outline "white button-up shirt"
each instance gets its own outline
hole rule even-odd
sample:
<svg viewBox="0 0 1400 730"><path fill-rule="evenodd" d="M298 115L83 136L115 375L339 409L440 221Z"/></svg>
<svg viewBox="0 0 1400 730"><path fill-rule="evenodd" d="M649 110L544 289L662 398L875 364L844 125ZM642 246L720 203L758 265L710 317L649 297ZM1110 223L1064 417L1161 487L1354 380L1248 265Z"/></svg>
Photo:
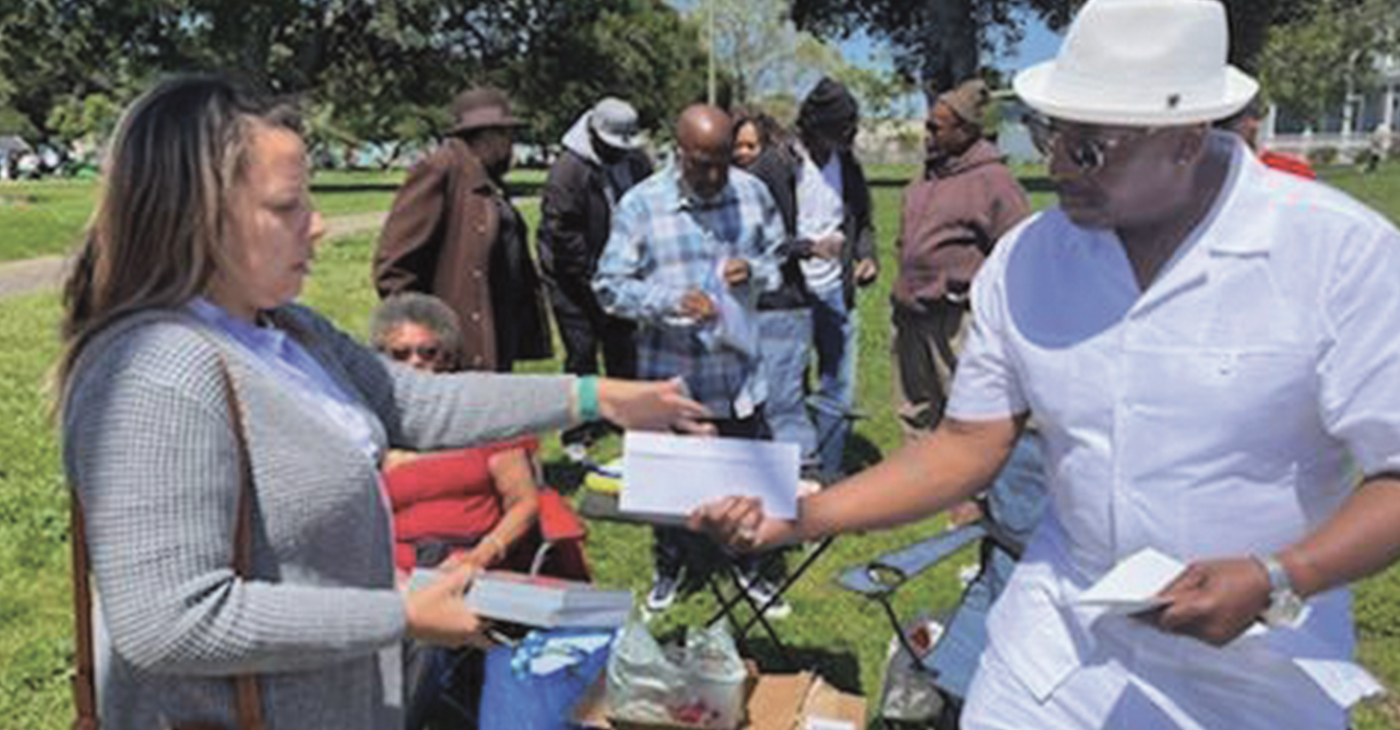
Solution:
<svg viewBox="0 0 1400 730"><path fill-rule="evenodd" d="M1056 207L1007 234L982 269L973 289L974 326L957 372L948 413L962 420L988 420L1031 411L1044 437L1051 509L989 620L990 641L1026 688L1042 702L1095 653L1099 631L1157 632L1124 617L1099 615L1075 605L1075 597L1118 562L1149 545L1182 561L1269 554L1301 539L1333 514L1356 486L1356 473L1400 471L1400 235L1387 220L1329 187L1266 169L1241 145L1235 145L1231 172L1212 210L1145 292L1139 288L1121 242L1112 231L1078 228ZM1342 589L1315 597L1300 632L1268 631L1263 641L1277 657L1257 679L1272 693L1275 679L1297 673L1292 659L1307 654L1343 666L1353 647L1348 592ZM1145 638L1140 638L1187 674L1208 664L1250 666L1249 677L1260 675L1258 660L1244 661L1248 640L1218 649L1188 637ZM1342 682L1329 688L1330 699L1343 706L1357 698Z"/></svg>

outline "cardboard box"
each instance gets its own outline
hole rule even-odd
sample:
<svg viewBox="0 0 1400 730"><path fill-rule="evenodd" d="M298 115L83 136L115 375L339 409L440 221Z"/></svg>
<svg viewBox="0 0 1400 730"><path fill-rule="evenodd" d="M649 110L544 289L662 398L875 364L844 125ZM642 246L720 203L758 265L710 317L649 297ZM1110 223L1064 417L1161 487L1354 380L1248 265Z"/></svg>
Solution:
<svg viewBox="0 0 1400 730"><path fill-rule="evenodd" d="M736 730L864 730L866 706L864 698L840 692L811 672L796 674L762 674L757 676L747 702L748 721ZM573 723L589 730L686 730L682 725L644 725L610 720L606 697L606 676L601 676L575 708Z"/></svg>

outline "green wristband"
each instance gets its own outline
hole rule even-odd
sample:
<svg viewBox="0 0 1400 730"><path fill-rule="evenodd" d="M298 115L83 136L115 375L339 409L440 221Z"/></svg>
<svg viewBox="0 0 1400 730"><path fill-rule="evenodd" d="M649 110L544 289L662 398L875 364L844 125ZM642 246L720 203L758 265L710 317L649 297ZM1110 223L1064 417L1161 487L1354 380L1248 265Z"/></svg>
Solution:
<svg viewBox="0 0 1400 730"><path fill-rule="evenodd" d="M599 384L597 376L585 376L577 379L576 392L580 420L584 422L594 421L600 419Z"/></svg>

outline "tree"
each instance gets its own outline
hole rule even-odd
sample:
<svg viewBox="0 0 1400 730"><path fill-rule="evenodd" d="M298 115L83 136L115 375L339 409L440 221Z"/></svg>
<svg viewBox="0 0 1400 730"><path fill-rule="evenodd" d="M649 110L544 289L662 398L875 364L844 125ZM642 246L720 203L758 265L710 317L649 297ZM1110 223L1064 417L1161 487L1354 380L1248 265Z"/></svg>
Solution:
<svg viewBox="0 0 1400 730"><path fill-rule="evenodd" d="M519 92L525 114L539 117L553 134L560 105L600 90L676 90L691 82L699 48L695 29L685 29L677 13L657 0L262 0L253 4L242 0L9 0L0 7L0 79L7 80L9 105L46 139L60 141L71 136L77 106L94 93L121 105L161 74L183 71L215 70L235 72L277 92L301 96L310 103L312 144L348 149L364 144L397 144L407 133L419 142L445 127L447 103L461 88L491 80ZM595 48L600 43L622 44L623 56L645 54L650 67L615 61Z"/></svg>
<svg viewBox="0 0 1400 730"><path fill-rule="evenodd" d="M556 144L576 118L603 97L611 95L626 99L637 108L642 127L667 132L675 115L686 105L706 98L706 59L696 26L660 0L626 0L610 2L560 2L553 8L554 18L549 30L534 39L533 50L488 77L510 91L531 121L538 142Z"/></svg>
<svg viewBox="0 0 1400 730"><path fill-rule="evenodd" d="M792 63L798 49L803 43L816 42L810 35L798 32L790 19L791 0L700 0L689 13L695 24L704 29L703 42L708 46L710 32L714 34L713 42L717 64L732 77L734 102L749 103L753 98L794 87L797 70Z"/></svg>
<svg viewBox="0 0 1400 730"><path fill-rule="evenodd" d="M1400 53L1400 9L1390 0L1319 0L1309 13L1272 29L1260 58L1260 77L1269 100L1285 105L1311 125L1317 126L1328 112L1341 106L1350 94L1371 89L1377 81L1377 62L1383 55Z"/></svg>
<svg viewBox="0 0 1400 730"><path fill-rule="evenodd" d="M920 83L929 97L977 73L983 55L1014 48L1023 36L1025 22L1035 15L1052 28L1067 26L1075 3L1071 0L794 0L793 17L799 27L813 31L820 37L848 37L859 27L892 46L894 67L907 81Z"/></svg>
<svg viewBox="0 0 1400 730"><path fill-rule="evenodd" d="M1024 36L1025 24L1034 19L1057 31L1066 27L1083 0L794 0L793 17L798 26L824 37L847 37L861 27L893 47L895 67L908 81L919 82L930 96L978 73L984 59L1014 50ZM1316 4L1314 0L1224 0L1231 33L1230 62L1251 72L1272 26L1292 20Z"/></svg>

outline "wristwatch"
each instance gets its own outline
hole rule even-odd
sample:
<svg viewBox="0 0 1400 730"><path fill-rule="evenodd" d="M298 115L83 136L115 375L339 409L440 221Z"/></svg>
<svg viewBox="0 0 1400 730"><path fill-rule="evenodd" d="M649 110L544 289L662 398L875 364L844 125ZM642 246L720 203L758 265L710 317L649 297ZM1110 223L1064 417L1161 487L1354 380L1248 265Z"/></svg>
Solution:
<svg viewBox="0 0 1400 730"><path fill-rule="evenodd" d="M1295 627L1300 624L1305 604L1294 590L1291 580L1285 568L1276 556L1256 557L1266 570L1270 587L1269 604L1260 617L1265 624L1271 627Z"/></svg>

